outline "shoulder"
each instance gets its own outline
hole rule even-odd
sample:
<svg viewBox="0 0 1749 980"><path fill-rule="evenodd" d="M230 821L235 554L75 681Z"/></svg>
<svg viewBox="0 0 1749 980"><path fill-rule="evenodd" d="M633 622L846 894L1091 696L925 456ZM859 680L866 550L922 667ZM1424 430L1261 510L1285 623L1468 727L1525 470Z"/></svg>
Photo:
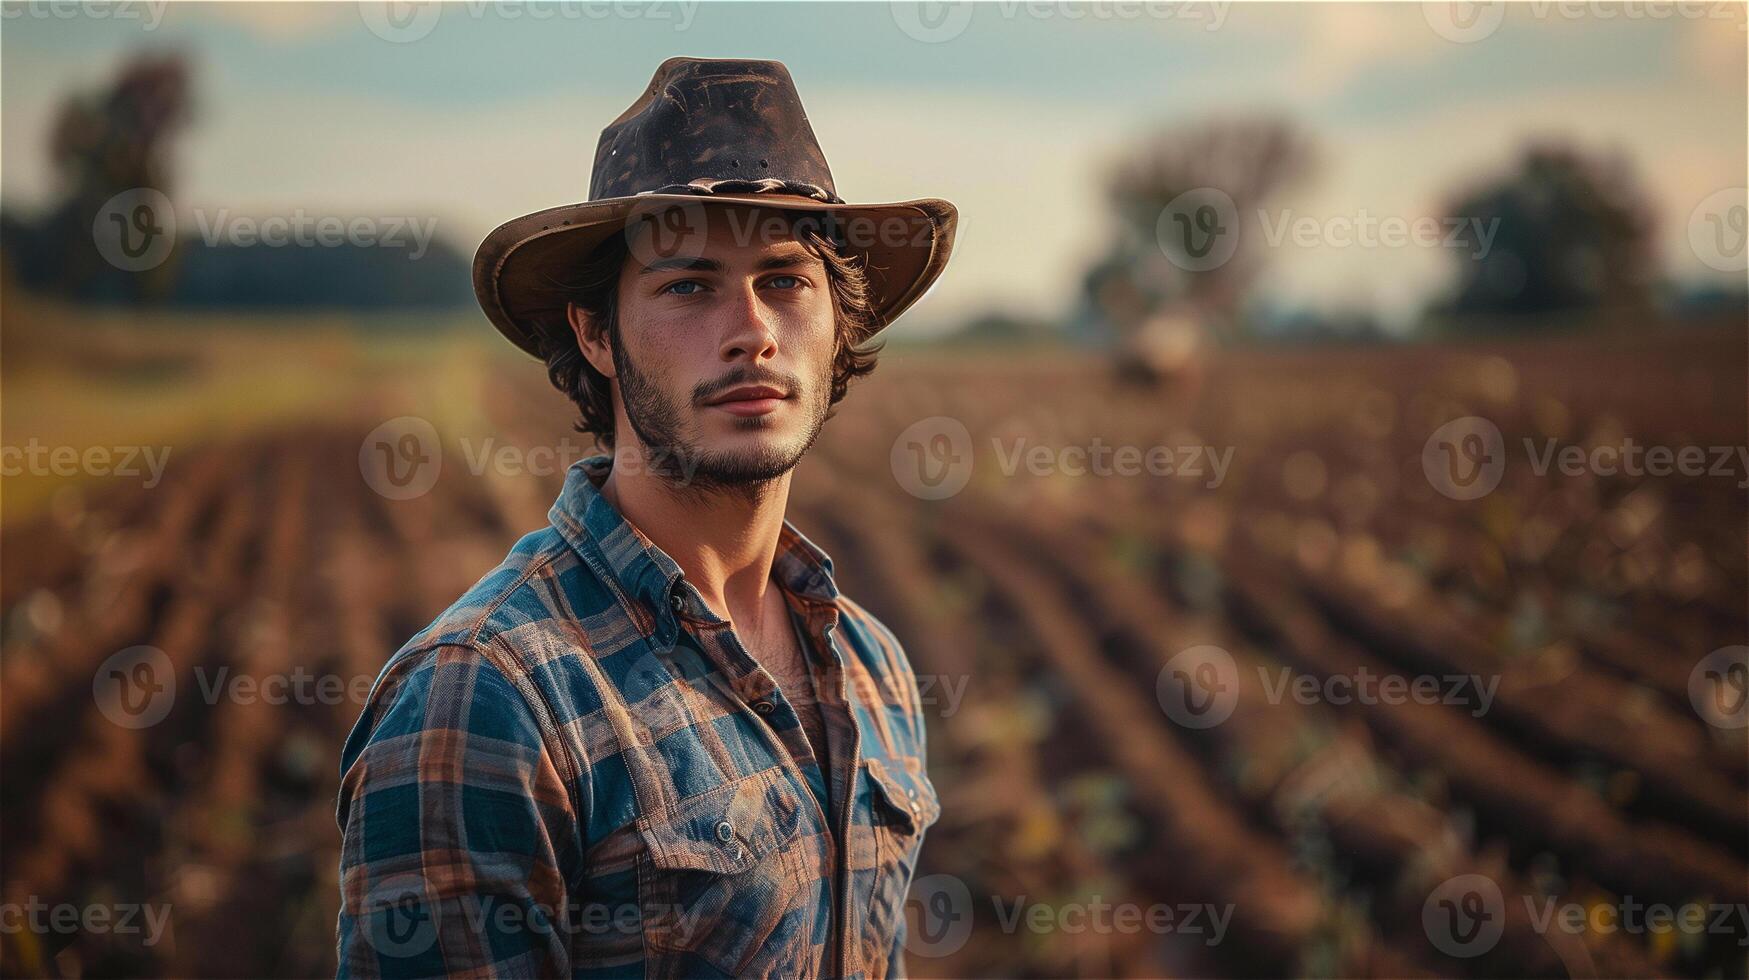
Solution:
<svg viewBox="0 0 1749 980"><path fill-rule="evenodd" d="M445 800L494 809L483 800L527 801L506 804L559 815L573 810L559 758L548 743L539 714L519 686L489 657L467 645L439 644L399 652L378 678L342 750L337 811L342 827L359 834L372 828L372 814L426 814ZM376 821L376 834L405 833L405 823Z"/></svg>
<svg viewBox="0 0 1749 980"><path fill-rule="evenodd" d="M522 537L499 565L487 573L399 649L383 668L384 678L402 669L401 661L425 657L432 648L461 647L494 662L503 677L563 723L598 706L595 686L588 671L579 672L573 653L595 660L637 642L641 635L616 594L556 529L548 527Z"/></svg>
<svg viewBox="0 0 1749 980"><path fill-rule="evenodd" d="M566 666L566 653L589 650L588 624L610 619L613 596L557 532L550 527L521 537L505 558L389 657L376 678L341 756L342 775L351 769L367 745L439 729L525 746L556 758L563 751L542 737L592 707L595 686Z"/></svg>
<svg viewBox="0 0 1749 980"><path fill-rule="evenodd" d="M550 526L523 536L497 566L489 571L404 645L403 651L445 644L476 646L488 644L510 632L577 615L576 603L590 609L612 598L584 562L557 531Z"/></svg>
<svg viewBox="0 0 1749 980"><path fill-rule="evenodd" d="M441 643L400 650L379 675L365 703L363 712L343 751L343 772L350 769L367 744L415 743L437 731L484 739L537 752L542 748L539 723L520 691L496 664L478 650L465 645Z"/></svg>
<svg viewBox="0 0 1749 980"><path fill-rule="evenodd" d="M923 709L922 696L914 669L902 644L894 632L874 614L845 595L838 596L841 633L892 708L908 716L919 725Z"/></svg>
<svg viewBox="0 0 1749 980"><path fill-rule="evenodd" d="M836 600L840 610L840 634L853 658L852 671L859 666L866 672L866 679L852 678L854 682L866 681L878 695L885 721L880 738L886 749L898 756L911 755L920 759L926 756L927 734L922 690L906 651L893 631L869 610L841 593Z"/></svg>
<svg viewBox="0 0 1749 980"><path fill-rule="evenodd" d="M837 601L840 612L840 631L863 659L867 669L878 675L902 677L911 674L911 666L901 643L895 633L870 611L844 594L840 594Z"/></svg>

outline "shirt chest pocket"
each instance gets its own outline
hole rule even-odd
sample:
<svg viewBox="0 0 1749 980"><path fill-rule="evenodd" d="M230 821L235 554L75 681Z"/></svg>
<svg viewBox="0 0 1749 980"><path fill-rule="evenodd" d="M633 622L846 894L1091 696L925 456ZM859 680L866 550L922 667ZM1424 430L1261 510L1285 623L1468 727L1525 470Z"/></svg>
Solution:
<svg viewBox="0 0 1749 980"><path fill-rule="evenodd" d="M875 868L862 953L869 975L885 975L893 970L886 962L898 924L903 920L906 899L926 830L940 818L941 808L938 794L924 771L920 759L908 764L902 760L885 761L870 757L863 762L869 788L870 823L875 846Z"/></svg>
<svg viewBox="0 0 1749 980"><path fill-rule="evenodd" d="M729 782L637 819L637 830L644 848L637 861L640 902L652 976L698 975L702 964L732 976L808 973L815 916L821 913L817 883L806 880L802 870L810 864L807 848L820 846L816 836L805 831L803 804L788 776L776 768Z"/></svg>

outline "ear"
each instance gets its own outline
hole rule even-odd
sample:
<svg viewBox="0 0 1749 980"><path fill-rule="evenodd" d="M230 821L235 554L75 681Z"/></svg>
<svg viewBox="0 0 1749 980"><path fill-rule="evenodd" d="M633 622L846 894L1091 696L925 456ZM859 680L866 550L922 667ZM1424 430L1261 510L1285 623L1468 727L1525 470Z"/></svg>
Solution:
<svg viewBox="0 0 1749 980"><path fill-rule="evenodd" d="M580 350L589 363L602 375L609 378L615 378L615 368L612 348L606 331L599 328L593 316L575 303L567 303L567 319L572 329Z"/></svg>

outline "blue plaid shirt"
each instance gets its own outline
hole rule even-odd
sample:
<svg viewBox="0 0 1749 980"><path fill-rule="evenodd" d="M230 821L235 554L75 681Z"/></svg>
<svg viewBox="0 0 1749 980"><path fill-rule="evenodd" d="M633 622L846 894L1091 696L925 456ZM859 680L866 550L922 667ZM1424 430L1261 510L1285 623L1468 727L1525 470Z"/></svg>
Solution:
<svg viewBox="0 0 1749 980"><path fill-rule="evenodd" d="M573 465L546 528L521 538L505 560L389 659L343 749L337 815L343 835L338 950L340 975L902 977L906 895L925 830L941 812L925 768L925 732L917 683L900 644L883 624L835 589L830 558L785 521L772 575L809 643L828 731L825 767L812 755L792 703L665 555L598 493L612 460L599 455Z"/></svg>

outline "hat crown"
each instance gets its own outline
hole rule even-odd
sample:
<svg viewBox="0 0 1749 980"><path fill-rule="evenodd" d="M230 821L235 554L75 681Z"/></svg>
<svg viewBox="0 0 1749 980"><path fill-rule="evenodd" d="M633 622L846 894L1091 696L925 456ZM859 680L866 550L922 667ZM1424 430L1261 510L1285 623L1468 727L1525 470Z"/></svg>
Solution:
<svg viewBox="0 0 1749 980"><path fill-rule="evenodd" d="M794 193L840 204L829 169L787 68L778 61L675 57L662 62L642 96L601 132L590 184L590 201L646 193L742 193L758 190Z"/></svg>

